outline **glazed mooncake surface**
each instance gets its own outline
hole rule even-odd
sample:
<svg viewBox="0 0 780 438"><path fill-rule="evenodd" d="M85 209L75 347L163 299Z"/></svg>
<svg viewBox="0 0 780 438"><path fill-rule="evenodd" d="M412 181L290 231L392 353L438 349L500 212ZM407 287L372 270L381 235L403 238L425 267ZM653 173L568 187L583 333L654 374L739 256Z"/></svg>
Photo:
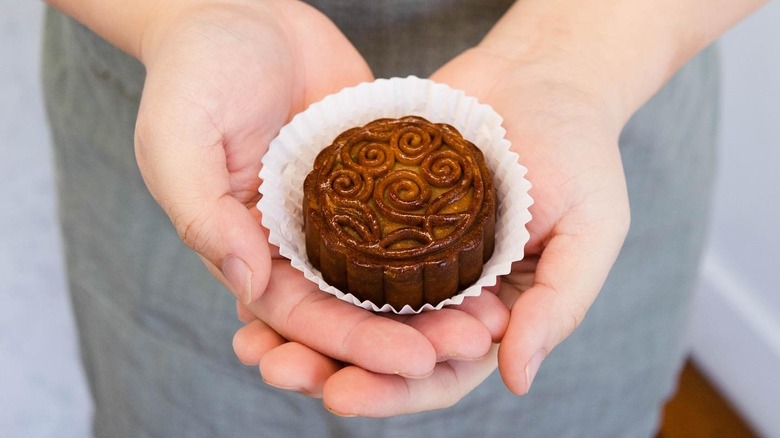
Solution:
<svg viewBox="0 0 780 438"><path fill-rule="evenodd" d="M496 203L491 174L479 149L450 125L430 122L420 117L409 116L396 119L380 119L344 132L319 153L304 183L303 208L307 256L329 284L364 301L368 300L379 306L389 304L398 310L407 305L416 309L426 303L434 305L453 296L476 281L494 249Z"/></svg>

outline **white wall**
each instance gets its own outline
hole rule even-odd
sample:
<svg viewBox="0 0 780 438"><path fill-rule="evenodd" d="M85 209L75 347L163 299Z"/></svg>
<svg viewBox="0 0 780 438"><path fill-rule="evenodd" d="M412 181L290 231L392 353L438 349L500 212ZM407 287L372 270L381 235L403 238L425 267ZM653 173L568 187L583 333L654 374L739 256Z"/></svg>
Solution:
<svg viewBox="0 0 780 438"><path fill-rule="evenodd" d="M88 436L90 406L76 347L74 325L66 292L59 231L54 211L52 163L39 83L39 54L43 4L39 1L0 0L0 131L0 311L0 436L32 438L56 437L75 438Z"/></svg>
<svg viewBox="0 0 780 438"><path fill-rule="evenodd" d="M757 431L768 437L780 437L780 4L775 1L730 31L721 40L723 67L722 138L719 176L709 245L702 272L702 279L693 326L692 345L695 358L714 381L738 405Z"/></svg>

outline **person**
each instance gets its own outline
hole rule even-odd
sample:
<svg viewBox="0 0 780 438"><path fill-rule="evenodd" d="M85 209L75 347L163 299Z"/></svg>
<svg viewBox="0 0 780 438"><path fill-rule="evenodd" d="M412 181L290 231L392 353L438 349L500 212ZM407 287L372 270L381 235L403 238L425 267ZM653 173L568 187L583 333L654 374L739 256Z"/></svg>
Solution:
<svg viewBox="0 0 780 438"><path fill-rule="evenodd" d="M168 2L50 0L45 31L44 87L54 143L69 284L80 335L83 360L95 404L93 432L97 436L557 436L652 436L684 353L682 338L703 237L713 170L718 77L716 52L708 46L729 27L761 5L755 0L711 6L695 0L650 2L495 0L482 2L412 1L176 0ZM528 169L534 201L527 254L495 288L452 308L400 318L377 315L323 294L268 245L257 210L260 161L272 138L292 116L331 92L375 78L410 74L428 76L492 105L503 118L508 138Z"/></svg>

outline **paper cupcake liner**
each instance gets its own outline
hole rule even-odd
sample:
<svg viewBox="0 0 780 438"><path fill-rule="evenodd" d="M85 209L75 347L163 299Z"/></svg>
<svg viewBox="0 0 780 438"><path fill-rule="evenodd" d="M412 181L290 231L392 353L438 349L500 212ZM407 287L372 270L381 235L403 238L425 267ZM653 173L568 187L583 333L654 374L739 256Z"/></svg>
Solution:
<svg viewBox="0 0 780 438"><path fill-rule="evenodd" d="M523 258L525 245L530 237L525 225L532 219L528 209L533 202L528 192L531 184L525 179L526 169L518 163L518 156L509 150L510 144L501 125L502 119L491 107L445 85L411 76L404 78L380 79L348 88L326 97L295 116L271 143L262 161L260 192L263 196L257 206L262 213L262 223L270 232L267 240L278 247L281 255L291 260L292 266L302 271L306 278L318 284L320 289L363 308L377 312L416 313L462 303L465 297L479 295L483 287L495 286L497 277L510 273L512 263ZM484 265L482 274L478 281L455 296L436 305L426 304L417 310L407 306L396 310L388 304L379 306L369 301L363 301L326 283L307 259L302 209L303 181L312 168L315 157L341 133L349 128L362 126L378 118L398 118L408 115L422 116L432 122L451 124L467 139L481 149L492 172L498 203L494 254Z"/></svg>

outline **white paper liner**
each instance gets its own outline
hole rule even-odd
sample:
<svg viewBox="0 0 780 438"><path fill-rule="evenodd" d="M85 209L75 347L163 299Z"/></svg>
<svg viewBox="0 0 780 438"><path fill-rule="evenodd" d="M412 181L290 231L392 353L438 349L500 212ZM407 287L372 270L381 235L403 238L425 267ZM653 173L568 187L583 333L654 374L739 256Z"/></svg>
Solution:
<svg viewBox="0 0 780 438"><path fill-rule="evenodd" d="M529 234L525 226L531 219L529 208L533 201L528 193L531 184L525 179L526 169L518 163L518 155L510 151L510 143L506 139L501 117L489 106L445 85L412 76L404 78L380 79L348 88L326 97L295 116L271 143L262 161L259 209L262 213L262 224L269 229L269 242L278 246L281 255L291 260L291 265L302 271L306 278L318 284L320 289L368 310L406 314L437 309L450 305L462 303L465 297L479 295L483 287L496 285L496 277L510 273L512 263L522 259ZM387 304L381 307L369 301L362 301L326 283L307 259L302 211L303 181L311 170L315 156L341 133L349 128L362 126L378 118L398 118L415 114L435 123L446 123L455 127L463 136L481 149L493 174L498 203L496 222L495 250L489 261L485 263L480 280L457 295L436 305L426 304L418 310L405 305L400 311Z"/></svg>

